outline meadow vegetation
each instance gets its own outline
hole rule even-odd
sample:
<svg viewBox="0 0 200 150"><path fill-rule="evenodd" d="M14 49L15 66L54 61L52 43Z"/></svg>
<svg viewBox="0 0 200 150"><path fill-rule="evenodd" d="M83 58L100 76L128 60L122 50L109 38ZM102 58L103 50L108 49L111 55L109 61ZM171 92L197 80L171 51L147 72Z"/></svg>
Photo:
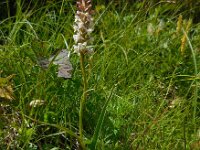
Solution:
<svg viewBox="0 0 200 150"><path fill-rule="evenodd" d="M16 4L16 13L12 16L0 20L0 140L0 149L54 150L69 149L125 150L134 149L198 149L200 145L200 109L199 101L200 31L200 25L190 12L197 9L198 5L191 6L189 9L182 3L177 2L173 3L168 2L149 5L143 2L136 2L130 5L123 3L118 4L111 1L107 4L99 1L93 3L94 15L94 30L92 34L94 38L93 45L94 53L86 57L85 68L89 72L87 77L87 91L83 114L83 139L79 135L79 112L81 99L83 92L83 77L80 64L80 56L73 52L74 42L73 38L74 32L73 28L76 5L70 0L48 1L45 6L35 7L23 7L22 1L18 0ZM50 65L47 69L42 68L38 62L44 58L48 58L53 54L62 49L68 49L73 70L71 79L58 78L57 73L58 68L54 65ZM30 103L37 100L37 106L30 105Z"/></svg>

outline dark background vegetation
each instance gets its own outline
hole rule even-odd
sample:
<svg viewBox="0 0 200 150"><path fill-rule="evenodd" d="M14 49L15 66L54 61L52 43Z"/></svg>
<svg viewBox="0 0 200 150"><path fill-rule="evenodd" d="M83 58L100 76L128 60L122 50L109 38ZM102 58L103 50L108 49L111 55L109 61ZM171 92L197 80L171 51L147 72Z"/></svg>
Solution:
<svg viewBox="0 0 200 150"><path fill-rule="evenodd" d="M200 1L194 0L166 0L115 0L95 0L97 1L93 1L94 6L97 5L107 5L112 2L112 7L113 7L117 10L121 10L123 9L125 4L127 5L126 8L128 10L132 9L134 11L138 10L139 11L152 11L148 8L153 8L163 6L163 7L167 6L166 7L170 5L166 11L166 13L172 14L175 15L181 13L183 13L184 16L188 18L193 18L193 22L196 23L200 21L200 16L199 18L200 12L200 8L199 10L200 5ZM50 0L1 0L0 5L0 20L4 19L8 17L13 16L16 14L17 6L18 3L21 3L23 7L23 11L30 11L38 8L43 7L46 5L52 4L56 4L61 5L62 1ZM73 4L76 2L73 0L67 0L65 1L70 2Z"/></svg>

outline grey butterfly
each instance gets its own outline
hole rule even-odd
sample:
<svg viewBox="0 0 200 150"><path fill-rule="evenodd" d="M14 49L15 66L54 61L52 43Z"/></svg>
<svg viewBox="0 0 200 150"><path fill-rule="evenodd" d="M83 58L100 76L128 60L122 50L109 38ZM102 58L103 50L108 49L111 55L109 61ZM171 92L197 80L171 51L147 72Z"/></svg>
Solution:
<svg viewBox="0 0 200 150"><path fill-rule="evenodd" d="M72 65L69 59L69 54L67 50L66 49L62 49L58 54L54 55L53 55L48 59L40 59L39 62L40 66L45 69L49 68L48 67L51 62L55 65L58 65L58 72L57 76L60 77L68 79L71 78L71 74L72 70L73 70Z"/></svg>

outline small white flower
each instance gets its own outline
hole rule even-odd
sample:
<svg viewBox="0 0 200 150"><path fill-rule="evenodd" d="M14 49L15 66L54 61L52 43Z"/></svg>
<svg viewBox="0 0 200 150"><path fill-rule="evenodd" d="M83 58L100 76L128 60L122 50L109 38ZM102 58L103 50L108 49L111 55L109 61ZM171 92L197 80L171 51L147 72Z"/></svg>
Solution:
<svg viewBox="0 0 200 150"><path fill-rule="evenodd" d="M79 28L75 23L73 26L74 32L76 32L80 29Z"/></svg>
<svg viewBox="0 0 200 150"><path fill-rule="evenodd" d="M77 25L79 29L85 28L85 27L83 22L78 22Z"/></svg>
<svg viewBox="0 0 200 150"><path fill-rule="evenodd" d="M77 45L74 45L74 50L76 53L80 53L80 52L85 50L86 48L86 44L87 46L86 42L82 43L78 43Z"/></svg>
<svg viewBox="0 0 200 150"><path fill-rule="evenodd" d="M75 22L82 22L82 21L79 15L77 13L75 16Z"/></svg>
<svg viewBox="0 0 200 150"><path fill-rule="evenodd" d="M83 42L82 44L85 48L87 46L87 42Z"/></svg>
<svg viewBox="0 0 200 150"><path fill-rule="evenodd" d="M83 40L84 40L84 39L80 33L76 33L78 34L73 35L74 41L77 43Z"/></svg>
<svg viewBox="0 0 200 150"><path fill-rule="evenodd" d="M93 32L93 28L89 28L88 30L87 28L87 33L90 34Z"/></svg>

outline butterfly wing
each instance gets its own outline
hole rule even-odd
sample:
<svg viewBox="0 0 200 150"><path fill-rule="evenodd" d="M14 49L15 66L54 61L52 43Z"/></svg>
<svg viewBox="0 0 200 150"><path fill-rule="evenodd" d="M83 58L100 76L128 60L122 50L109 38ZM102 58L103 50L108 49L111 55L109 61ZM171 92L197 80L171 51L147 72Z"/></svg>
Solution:
<svg viewBox="0 0 200 150"><path fill-rule="evenodd" d="M66 78L67 79L71 78L71 74L72 70L73 70L72 65L69 59L69 54L67 50L64 49L62 50L56 55L51 56L48 60L44 59L39 61L41 67L42 66L44 68L48 68L50 62L51 62L55 65L58 65L58 77Z"/></svg>
<svg viewBox="0 0 200 150"><path fill-rule="evenodd" d="M58 77L66 78L67 79L71 78L71 74L72 70L73 69L71 65L67 64L69 65L60 65L58 68Z"/></svg>
<svg viewBox="0 0 200 150"><path fill-rule="evenodd" d="M60 52L56 57L53 62L54 64L59 66L58 69L58 77L62 77L67 79L71 78L71 74L72 70L73 70L72 65L69 59L69 55L67 51L63 49L63 50L60 51Z"/></svg>
<svg viewBox="0 0 200 150"><path fill-rule="evenodd" d="M50 63L53 59L53 64L58 65L64 65L70 63L69 59L69 55L68 51L67 51L64 49L60 51L56 56L54 55L49 59Z"/></svg>

